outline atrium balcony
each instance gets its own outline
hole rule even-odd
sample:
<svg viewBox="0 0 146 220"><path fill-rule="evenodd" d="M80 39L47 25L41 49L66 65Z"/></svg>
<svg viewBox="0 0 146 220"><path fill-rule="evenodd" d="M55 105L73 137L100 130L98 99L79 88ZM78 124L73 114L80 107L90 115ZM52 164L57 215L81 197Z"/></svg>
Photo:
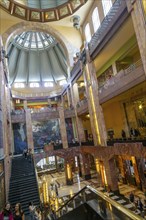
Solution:
<svg viewBox="0 0 146 220"><path fill-rule="evenodd" d="M101 104L118 95L137 85L145 80L145 76L143 67L141 59L136 62L132 64L126 69L122 70L119 72L114 76L107 80L103 86L99 88L99 98L100 104Z"/></svg>

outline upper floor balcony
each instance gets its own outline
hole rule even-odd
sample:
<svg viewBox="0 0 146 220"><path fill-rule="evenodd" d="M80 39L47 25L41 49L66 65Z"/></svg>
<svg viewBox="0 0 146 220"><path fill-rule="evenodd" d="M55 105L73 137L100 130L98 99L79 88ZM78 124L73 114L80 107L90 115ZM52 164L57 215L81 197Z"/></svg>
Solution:
<svg viewBox="0 0 146 220"><path fill-rule="evenodd" d="M41 109L36 108L30 109L31 117L32 121L36 121L36 120L40 121L44 121L46 120L59 118L59 111L57 107L45 107L43 108L39 108ZM20 110L12 110L11 115L12 124L13 123L24 122L26 121L25 117L26 118L25 114L26 114L24 109ZM75 117L75 113L74 109L68 109L64 110L65 119L66 118L68 118Z"/></svg>
<svg viewBox="0 0 146 220"><path fill-rule="evenodd" d="M73 69L72 69L70 74L72 79L73 76L76 76L81 70L80 64L80 60L78 59L79 60L75 63L74 64Z"/></svg>
<svg viewBox="0 0 146 220"><path fill-rule="evenodd" d="M11 122L14 123L20 123L20 122L24 123L25 121L25 111L23 110L12 110L11 115Z"/></svg>
<svg viewBox="0 0 146 220"><path fill-rule="evenodd" d="M126 69L120 70L115 76L111 76L107 81L106 80L103 86L99 88L99 100L101 104L118 95L137 85L145 80L145 75L141 59L136 62L132 64Z"/></svg>
<svg viewBox="0 0 146 220"><path fill-rule="evenodd" d="M86 98L78 102L76 108L77 106L77 114L80 115L87 113L88 113L88 103Z"/></svg>
<svg viewBox="0 0 146 220"><path fill-rule="evenodd" d="M70 118L75 117L75 111L73 107L69 108L68 108L64 110L64 114L65 118Z"/></svg>
<svg viewBox="0 0 146 220"><path fill-rule="evenodd" d="M126 2L126 0L116 0L113 5L109 12L103 20L100 26L93 36L88 46L89 46L89 50L90 56L91 56L93 60L97 55L103 48L106 44L121 26L128 16L128 12Z"/></svg>

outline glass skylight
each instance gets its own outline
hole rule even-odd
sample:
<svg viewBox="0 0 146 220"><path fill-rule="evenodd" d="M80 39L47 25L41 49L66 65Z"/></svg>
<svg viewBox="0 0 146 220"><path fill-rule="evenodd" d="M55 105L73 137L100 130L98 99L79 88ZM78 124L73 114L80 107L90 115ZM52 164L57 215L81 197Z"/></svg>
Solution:
<svg viewBox="0 0 146 220"><path fill-rule="evenodd" d="M38 83L30 83L30 87L32 88L36 88L40 87L40 84Z"/></svg>
<svg viewBox="0 0 146 220"><path fill-rule="evenodd" d="M53 87L53 83L51 82L45 82L44 85L44 87Z"/></svg>
<svg viewBox="0 0 146 220"><path fill-rule="evenodd" d="M23 83L15 83L14 86L16 88L24 88L25 86L25 84Z"/></svg>
<svg viewBox="0 0 146 220"><path fill-rule="evenodd" d="M16 44L26 49L45 49L55 44L56 42L55 38L52 36L46 33L42 32L28 31L29 32L24 32L19 35L16 36L14 42Z"/></svg>

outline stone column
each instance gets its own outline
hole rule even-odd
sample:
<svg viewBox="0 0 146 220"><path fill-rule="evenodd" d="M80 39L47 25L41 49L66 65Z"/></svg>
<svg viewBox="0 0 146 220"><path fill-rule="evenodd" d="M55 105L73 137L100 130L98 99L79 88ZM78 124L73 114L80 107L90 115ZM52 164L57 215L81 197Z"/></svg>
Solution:
<svg viewBox="0 0 146 220"><path fill-rule="evenodd" d="M125 171L124 167L123 160L122 156L118 156L119 172L120 171L121 176L122 180L121 178L123 184L126 184Z"/></svg>
<svg viewBox="0 0 146 220"><path fill-rule="evenodd" d="M27 100L25 100L24 99L23 104L24 109L27 109Z"/></svg>
<svg viewBox="0 0 146 220"><path fill-rule="evenodd" d="M5 180L5 196L7 201L8 199L9 185L11 166L11 162L9 154L10 152L10 144L9 146L11 134L9 128L9 126L11 122L10 117L10 113L8 109L7 108L7 103L11 102L8 99L7 92L8 94L9 90L6 79L5 80L4 71L8 72L7 71L6 64L3 52L4 50L1 37L0 38L0 156L3 157L4 155L4 162Z"/></svg>
<svg viewBox="0 0 146 220"><path fill-rule="evenodd" d="M76 107L79 100L79 96L77 84L76 82L73 86L72 88L71 86L71 92L72 102L74 106L75 112L77 129L77 133L78 137L77 137L80 144L82 143L80 142L85 142L85 135L83 125L82 120L79 116L78 118L77 111Z"/></svg>
<svg viewBox="0 0 146 220"><path fill-rule="evenodd" d="M71 106L71 102L70 98L69 89L67 89L67 94L68 104L69 108Z"/></svg>
<svg viewBox="0 0 146 220"><path fill-rule="evenodd" d="M96 74L96 70L93 63L88 61L84 72L84 77L86 85L86 90L88 101L89 112L91 120L91 126L93 134L94 144L96 145L100 144L101 145L106 146L107 135L106 130L105 124L104 117L101 105L99 103L98 88L98 84ZM87 53L88 55L88 50Z"/></svg>
<svg viewBox="0 0 146 220"><path fill-rule="evenodd" d="M104 161L105 173L106 176L105 176L107 183L107 187L109 187L112 191L117 192L119 192L118 185L117 170L114 158L113 158L109 160L106 160Z"/></svg>
<svg viewBox="0 0 146 220"><path fill-rule="evenodd" d="M146 37L146 29L144 13L142 6L142 2L139 0L135 0L137 1L126 1L128 9L128 10L131 14L132 19L135 32L139 48L143 65L145 74L146 76L146 41L145 43Z"/></svg>
<svg viewBox="0 0 146 220"><path fill-rule="evenodd" d="M95 165L97 174L97 178L99 182L99 185L102 185L102 180L100 166L100 160L97 158L93 159L95 160Z"/></svg>
<svg viewBox="0 0 146 220"><path fill-rule="evenodd" d="M63 146L64 149L68 148L68 143L67 136L66 127L64 113L64 109L62 105L62 103L58 108L59 114L60 124L59 122L60 128L61 137Z"/></svg>
<svg viewBox="0 0 146 220"><path fill-rule="evenodd" d="M28 150L30 147L33 151L34 149L33 139L32 126L32 122L30 109L25 109L26 123L26 128L27 140Z"/></svg>
<svg viewBox="0 0 146 220"><path fill-rule="evenodd" d="M90 162L88 156L89 155L83 154L81 155L80 156L80 160L81 174L84 179L85 177L85 180L91 179L90 168Z"/></svg>
<svg viewBox="0 0 146 220"><path fill-rule="evenodd" d="M138 187L139 189L141 184L140 183L140 179L137 166L136 158L133 156L132 155L131 159L134 171L134 173L136 184Z"/></svg>
<svg viewBox="0 0 146 220"><path fill-rule="evenodd" d="M78 137L77 132L76 119L74 116L72 119L72 124L73 130L74 138L77 137Z"/></svg>
<svg viewBox="0 0 146 220"><path fill-rule="evenodd" d="M116 63L115 61L112 65L113 73L115 76L117 74L117 70Z"/></svg>
<svg viewBox="0 0 146 220"><path fill-rule="evenodd" d="M65 167L66 181L67 186L68 185L72 185L73 184L73 180L72 167L71 163L69 161L65 161Z"/></svg>
<svg viewBox="0 0 146 220"><path fill-rule="evenodd" d="M137 158L138 170L141 183L142 187L142 190L145 191L146 191L146 168L145 167L146 159L142 158Z"/></svg>

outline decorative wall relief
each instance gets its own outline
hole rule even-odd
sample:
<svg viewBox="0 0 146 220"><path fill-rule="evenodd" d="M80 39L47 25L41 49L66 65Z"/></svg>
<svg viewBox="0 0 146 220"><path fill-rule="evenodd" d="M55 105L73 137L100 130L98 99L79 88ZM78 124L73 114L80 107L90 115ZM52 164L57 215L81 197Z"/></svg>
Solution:
<svg viewBox="0 0 146 220"><path fill-rule="evenodd" d="M50 120L42 122L36 121L32 122L32 128L34 144L34 148L40 148L47 144L51 143L49 142L54 142L54 145L57 141L58 143L61 139L59 124L59 123L58 119L53 119L55 120Z"/></svg>

